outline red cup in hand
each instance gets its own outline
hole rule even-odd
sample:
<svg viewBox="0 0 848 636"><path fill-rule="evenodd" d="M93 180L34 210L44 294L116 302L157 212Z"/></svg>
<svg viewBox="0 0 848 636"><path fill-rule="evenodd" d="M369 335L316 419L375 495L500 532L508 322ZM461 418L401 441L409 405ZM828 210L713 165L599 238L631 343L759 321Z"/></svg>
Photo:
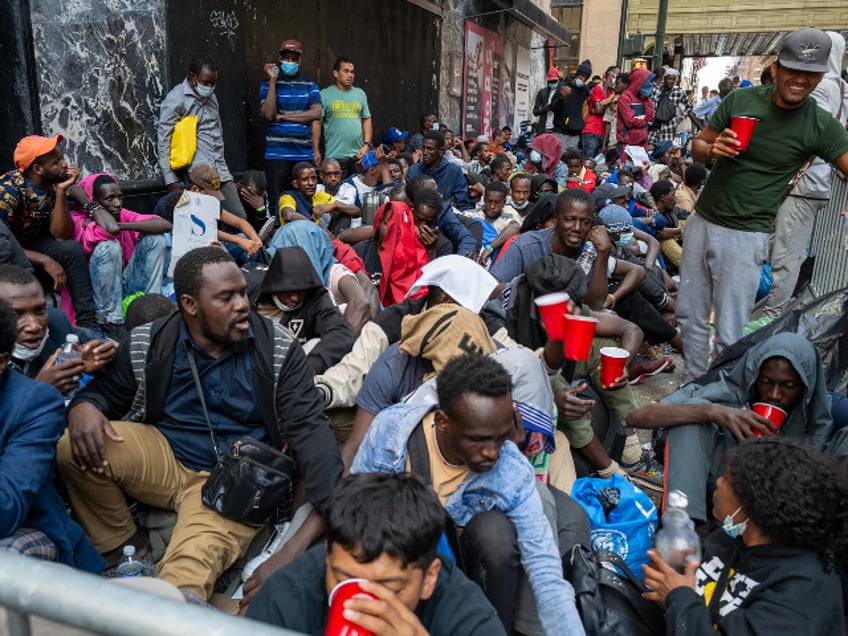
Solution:
<svg viewBox="0 0 848 636"><path fill-rule="evenodd" d="M625 366L630 354L626 349L615 347L604 347L600 349L601 359L600 376L603 387L607 387L614 383L623 374Z"/></svg>
<svg viewBox="0 0 848 636"><path fill-rule="evenodd" d="M750 141L754 130L759 120L755 117L743 116L733 116L731 119L731 128L737 135L736 140L741 144L735 148L739 151L745 151L748 147Z"/></svg>
<svg viewBox="0 0 848 636"><path fill-rule="evenodd" d="M563 350L564 358L576 361L588 361L596 327L599 321L595 317L575 316L570 314L565 316L565 333Z"/></svg>
<svg viewBox="0 0 848 636"><path fill-rule="evenodd" d="M546 331L548 335L549 340L563 340L565 329L565 316L568 312L568 303L570 299L569 295L564 292L558 292L544 295L537 297L535 301L543 322Z"/></svg>
<svg viewBox="0 0 848 636"><path fill-rule="evenodd" d="M378 599L375 595L361 590L360 583L366 579L353 578L340 582L334 587L329 596L329 611L325 636L374 636L373 632L364 629L348 621L344 616L344 605L347 600L354 598Z"/></svg>
<svg viewBox="0 0 848 636"><path fill-rule="evenodd" d="M779 431L783 424L787 416L786 411L776 406L765 403L755 403L751 406L753 411L771 421L775 428ZM762 433L754 428L751 432L757 437L762 437Z"/></svg>

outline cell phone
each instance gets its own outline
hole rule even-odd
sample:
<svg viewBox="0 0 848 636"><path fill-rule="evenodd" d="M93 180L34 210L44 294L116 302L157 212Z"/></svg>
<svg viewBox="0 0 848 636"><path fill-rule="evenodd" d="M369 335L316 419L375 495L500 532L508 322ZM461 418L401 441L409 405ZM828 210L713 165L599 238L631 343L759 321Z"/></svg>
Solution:
<svg viewBox="0 0 848 636"><path fill-rule="evenodd" d="M380 148L382 149L383 154L388 156L391 152L392 151L390 147L389 146L385 144L381 144Z"/></svg>
<svg viewBox="0 0 848 636"><path fill-rule="evenodd" d="M272 75L276 76L275 77L279 75L280 70L279 66L275 64L272 68L271 71Z"/></svg>

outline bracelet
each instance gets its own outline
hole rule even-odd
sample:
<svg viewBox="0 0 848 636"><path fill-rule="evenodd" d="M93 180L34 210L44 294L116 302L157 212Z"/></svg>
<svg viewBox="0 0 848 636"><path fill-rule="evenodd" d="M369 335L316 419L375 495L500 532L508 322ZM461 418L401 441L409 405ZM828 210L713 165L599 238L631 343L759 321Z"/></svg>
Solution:
<svg viewBox="0 0 848 636"><path fill-rule="evenodd" d="M93 219L95 211L103 206L95 201L90 201L82 206L86 212L89 219Z"/></svg>
<svg viewBox="0 0 848 636"><path fill-rule="evenodd" d="M616 301L616 297L612 294L608 294L607 298L610 300L611 304L609 308L611 309L611 310L615 308Z"/></svg>
<svg viewBox="0 0 848 636"><path fill-rule="evenodd" d="M368 146L371 148L373 148L373 143L370 141L364 141L363 144Z"/></svg>
<svg viewBox="0 0 848 636"><path fill-rule="evenodd" d="M484 249L485 249L490 252L494 251L493 250L493 248L491 244L486 244L485 246L484 244Z"/></svg>
<svg viewBox="0 0 848 636"><path fill-rule="evenodd" d="M264 205L257 207L256 210L258 212L263 212L266 210L266 206Z"/></svg>

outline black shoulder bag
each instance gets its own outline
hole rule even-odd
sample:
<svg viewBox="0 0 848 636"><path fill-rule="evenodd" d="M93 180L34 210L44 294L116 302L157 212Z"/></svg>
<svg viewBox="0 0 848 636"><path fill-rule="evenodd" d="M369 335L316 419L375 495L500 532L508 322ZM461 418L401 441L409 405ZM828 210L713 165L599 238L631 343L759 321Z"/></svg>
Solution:
<svg viewBox="0 0 848 636"><path fill-rule="evenodd" d="M664 610L659 604L643 598L641 594L650 590L632 573L618 554L604 550L593 550L583 545L578 544L573 547L566 564L566 577L574 587L576 602L587 636L663 636L666 632Z"/></svg>
<svg viewBox="0 0 848 636"><path fill-rule="evenodd" d="M201 491L202 504L223 516L253 527L262 527L276 514L279 520L290 519L293 495L293 480L297 467L295 459L246 435L233 443L228 453L224 455L217 442L208 412L202 387L194 356L188 341L184 341L185 350L199 398L218 460Z"/></svg>

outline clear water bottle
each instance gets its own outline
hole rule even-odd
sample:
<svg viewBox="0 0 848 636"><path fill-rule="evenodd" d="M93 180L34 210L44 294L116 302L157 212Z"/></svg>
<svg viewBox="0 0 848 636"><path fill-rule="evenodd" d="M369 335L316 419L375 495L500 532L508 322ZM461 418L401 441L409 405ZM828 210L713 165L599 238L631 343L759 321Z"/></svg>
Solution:
<svg viewBox="0 0 848 636"><path fill-rule="evenodd" d="M673 490L669 493L666 509L662 519L662 527L657 533L655 539L655 547L665 562L679 572L683 573L688 562L693 559L699 560L701 556L700 540L694 529L694 524L687 512L688 498L684 493L678 490Z"/></svg>
<svg viewBox="0 0 848 636"><path fill-rule="evenodd" d="M123 549L123 557L117 568L118 576L124 578L142 576L144 567L142 562L135 559L135 547L132 545L126 545Z"/></svg>
<svg viewBox="0 0 848 636"><path fill-rule="evenodd" d="M74 334L68 334L60 352L56 359L56 364L60 364L66 361L81 359L82 355L78 335Z"/></svg>

